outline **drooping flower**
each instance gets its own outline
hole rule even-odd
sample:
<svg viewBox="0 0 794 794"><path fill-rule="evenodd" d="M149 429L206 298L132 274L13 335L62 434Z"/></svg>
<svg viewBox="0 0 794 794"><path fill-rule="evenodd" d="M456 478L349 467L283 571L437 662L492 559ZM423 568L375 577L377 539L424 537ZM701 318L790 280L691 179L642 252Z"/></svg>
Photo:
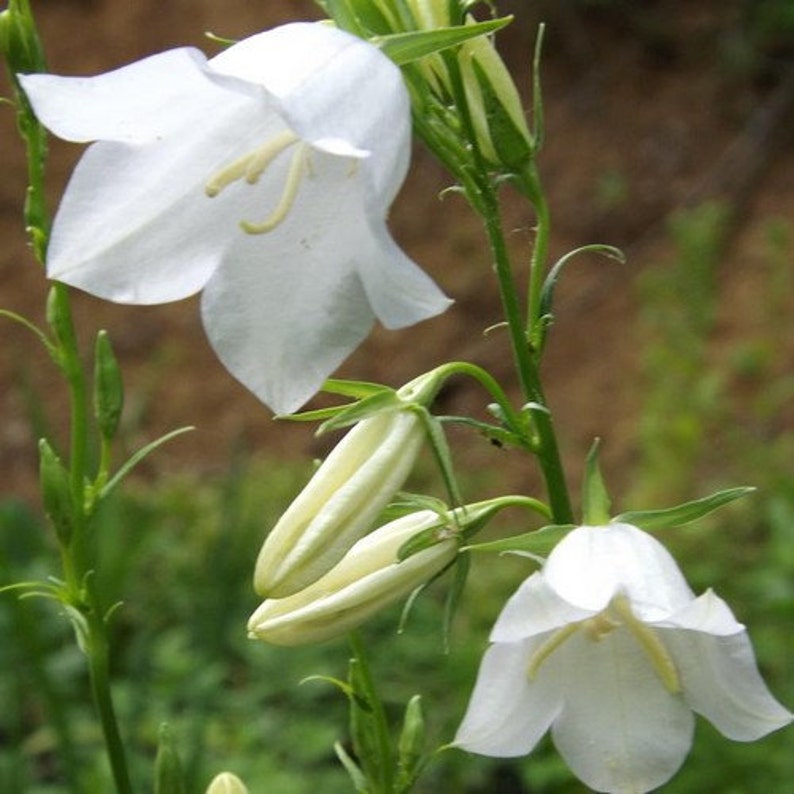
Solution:
<svg viewBox="0 0 794 794"><path fill-rule="evenodd" d="M202 290L202 318L212 345L230 372L277 412L292 412L310 397L372 327L375 317L387 328L401 328L442 312L450 303L428 276L397 247L386 226L386 213L405 177L410 155L410 103L399 70L377 47L327 25L295 22L245 39L208 61L199 51L188 48L167 51L94 78L69 78L46 75L19 76L38 117L55 134L69 141L92 142L72 176L54 223L48 251L48 276L120 303L156 304L181 299Z"/></svg>
<svg viewBox="0 0 794 794"><path fill-rule="evenodd" d="M738 623L726 603L709 591L696 599L669 553L653 537L628 524L617 524L577 527L555 547L541 571L529 577L507 603L494 627L469 706L454 744L474 753L502 757L527 755L549 728L556 746L574 773L595 791L640 794L662 785L677 772L691 746L695 712L705 717L730 740L752 741L791 722L793 716L771 696L759 673L744 625Z"/></svg>
<svg viewBox="0 0 794 794"><path fill-rule="evenodd" d="M457 528L453 520L452 527L433 510L423 510L392 520L356 542L338 564L317 580L289 597L265 600L249 619L248 628L251 637L282 645L297 645L323 641L351 631L386 605L408 594L440 572L455 559L459 544L452 534ZM438 542L416 552L403 561L398 560L398 551L412 536L437 528ZM465 509L459 509L460 519L465 519Z"/></svg>

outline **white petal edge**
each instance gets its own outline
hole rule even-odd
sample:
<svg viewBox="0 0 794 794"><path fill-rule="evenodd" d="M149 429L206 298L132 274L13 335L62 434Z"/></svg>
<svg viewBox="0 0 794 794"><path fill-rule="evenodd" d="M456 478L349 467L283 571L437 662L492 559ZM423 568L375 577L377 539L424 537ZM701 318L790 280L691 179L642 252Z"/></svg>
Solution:
<svg viewBox="0 0 794 794"><path fill-rule="evenodd" d="M544 664L558 668L564 681L565 702L561 714L552 727L552 736L556 747L575 775L595 791L622 794L642 794L666 783L681 766L691 746L695 718L680 696L670 694L662 685L644 653L631 635L625 629L617 629L596 643L582 631L573 636Z"/></svg>
<svg viewBox="0 0 794 794"><path fill-rule="evenodd" d="M64 77L46 74L19 75L19 79L41 123L60 138L75 142L87 142L101 140L141 143L150 142L174 132L197 99L203 107L203 99L209 96L212 104L222 105L226 91L206 76L206 58L200 51L192 48L181 48L160 53L96 76L86 77Z"/></svg>
<svg viewBox="0 0 794 794"><path fill-rule="evenodd" d="M562 707L561 684L554 666L542 667L536 679L531 683L527 676L528 661L546 637L542 636L534 640L516 643L496 643L487 650L482 660L477 679L466 713L453 741L453 745L469 752L495 757L516 757L528 754L547 731Z"/></svg>
<svg viewBox="0 0 794 794"><path fill-rule="evenodd" d="M543 569L547 582L564 600L582 608L600 611L620 592L626 595L636 616L645 621L662 619L689 603L694 597L675 561L666 549L651 535L628 524L613 523L605 526L582 526L570 532L552 551Z"/></svg>
<svg viewBox="0 0 794 794"><path fill-rule="evenodd" d="M490 636L491 642L516 642L561 628L592 616L593 612L572 606L558 596L546 583L541 573L535 573L525 580L507 602L496 622Z"/></svg>
<svg viewBox="0 0 794 794"><path fill-rule="evenodd" d="M748 633L736 621L725 603L709 591L698 599L698 606L692 610L692 616L681 616L676 622L689 628L658 628L659 635L672 656L682 682L686 700L692 709L706 718L726 737L738 741L753 741L790 723L794 716L774 698L760 675Z"/></svg>

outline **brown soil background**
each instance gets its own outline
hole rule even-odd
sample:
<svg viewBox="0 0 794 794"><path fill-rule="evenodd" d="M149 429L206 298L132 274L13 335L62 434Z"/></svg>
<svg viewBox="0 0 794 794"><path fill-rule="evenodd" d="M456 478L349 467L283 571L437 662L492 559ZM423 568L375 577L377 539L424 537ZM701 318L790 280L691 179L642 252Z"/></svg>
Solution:
<svg viewBox="0 0 794 794"><path fill-rule="evenodd" d="M794 163L791 90L776 76L744 76L725 53L742 4L728 1L649 0L639 12L575 11L570 3L500 2L500 11L517 16L498 41L519 82L528 83L528 64L538 21L548 22L544 76L547 140L540 164L554 217L553 256L585 243L604 242L624 248L630 262L625 266L584 259L563 277L545 369L548 395L575 480L593 436L603 436L610 481L625 486L637 454L636 429L639 400L635 279L643 268L663 264L671 249L664 222L672 210L715 196L729 197L737 207L730 249L720 270L720 312L715 336L726 347L742 337L759 294L764 222L771 216L794 221ZM209 476L224 470L233 451L240 449L280 459L314 456L326 447L304 427L273 422L267 410L225 373L205 342L195 299L160 307L120 307L77 294L74 307L88 351L96 328L107 328L124 367L128 391L124 443L130 450L179 425L195 425L198 430L163 449L141 471L149 477L187 471ZM446 315L400 333L378 330L344 365L341 375L398 385L447 359L475 360L512 384L506 339L498 332L485 336L482 330L499 321L499 306L482 233L461 199L438 197L450 180L425 152L417 148L415 166L390 218L396 238L457 302ZM164 48L189 44L210 50L204 31L236 39L284 21L318 17L312 2L263 0L136 0L33 0L53 73L96 74ZM0 479L2 494L34 499L37 462L35 439L41 411L56 428L62 424L65 394L45 354L28 332L5 322L0 343ZM25 167L10 107L0 108L0 306L40 321L46 286L27 249L20 219ZM464 465L495 468L501 489L536 487L514 456L455 432ZM452 384L442 396L440 411L484 416L483 394L463 380ZM53 140L49 180L51 207L55 206L80 148ZM521 203L506 195L505 211L517 255L526 256L531 244L532 219ZM623 175L628 198L613 205L603 199L603 179L614 172ZM781 331L781 369L792 349L790 328Z"/></svg>

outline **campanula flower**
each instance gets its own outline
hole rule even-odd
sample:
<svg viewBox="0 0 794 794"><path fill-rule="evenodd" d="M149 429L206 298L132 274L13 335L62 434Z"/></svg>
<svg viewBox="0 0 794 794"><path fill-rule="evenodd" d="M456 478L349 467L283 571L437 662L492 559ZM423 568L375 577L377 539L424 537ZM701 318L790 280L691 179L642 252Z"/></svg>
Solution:
<svg viewBox="0 0 794 794"><path fill-rule="evenodd" d="M728 606L711 591L695 598L672 557L656 539L629 524L615 523L604 526L583 526L571 531L552 551L541 571L529 577L509 600L494 627L467 712L454 742L464 750L490 756L507 757L528 754L549 728L557 748L574 773L595 791L640 794L666 783L681 766L691 746L695 712L705 717L727 738L750 742L789 723L793 716L771 696L759 673L746 629L735 618Z"/></svg>
<svg viewBox="0 0 794 794"><path fill-rule="evenodd" d="M48 276L119 303L154 304L178 300L201 291L203 324L214 348L231 373L278 413L292 412L305 402L379 320L387 328L404 327L442 312L450 303L428 276L399 249L386 227L386 215L409 165L411 127L410 102L398 68L374 46L326 24L293 23L244 39L209 60L194 48L166 51L96 77L19 76L40 122L61 139L91 143L73 174L55 219L48 250Z"/></svg>

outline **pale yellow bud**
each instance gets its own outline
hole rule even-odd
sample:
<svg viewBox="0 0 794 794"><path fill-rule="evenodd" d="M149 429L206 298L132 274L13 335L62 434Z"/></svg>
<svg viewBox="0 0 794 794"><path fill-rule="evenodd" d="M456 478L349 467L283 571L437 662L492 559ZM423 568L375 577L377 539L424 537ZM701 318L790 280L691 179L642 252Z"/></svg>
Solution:
<svg viewBox="0 0 794 794"><path fill-rule="evenodd" d="M213 779L206 790L206 794L248 794L248 789L244 783L237 776L230 772L222 772Z"/></svg>
<svg viewBox="0 0 794 794"><path fill-rule="evenodd" d="M306 587L332 568L358 539L369 530L378 516L404 482L414 463L424 438L425 431L420 417L412 410L392 410L361 421L338 444L318 469L310 481L288 508L266 539L258 557L254 577L254 588L260 595L277 598L288 596Z"/></svg>
<svg viewBox="0 0 794 794"><path fill-rule="evenodd" d="M446 522L436 511L422 510L389 522L357 542L337 565L308 587L286 598L268 599L253 613L248 623L249 636L281 645L295 645L323 641L350 631L386 605L408 594L441 571L454 560L458 550L458 541L454 534L457 528L455 524ZM399 561L397 556L400 549L411 537L438 527L438 542Z"/></svg>

